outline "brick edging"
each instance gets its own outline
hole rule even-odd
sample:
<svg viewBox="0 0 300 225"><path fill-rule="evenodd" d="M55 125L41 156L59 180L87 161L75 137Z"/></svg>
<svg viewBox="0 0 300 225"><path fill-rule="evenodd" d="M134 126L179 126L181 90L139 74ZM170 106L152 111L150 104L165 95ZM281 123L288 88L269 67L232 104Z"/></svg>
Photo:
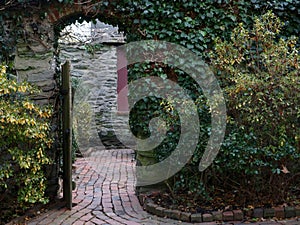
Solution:
<svg viewBox="0 0 300 225"><path fill-rule="evenodd" d="M154 203L152 199L147 198L147 196L142 194L138 195L140 203L143 207L144 210L152 214L156 215L160 217L167 217L172 219L179 220L185 222L204 222L223 221L227 222L228 221L241 221L245 218L271 218L275 217L279 219L283 219L295 217L300 217L300 206L293 207L289 206L285 207L263 208L257 208L245 211L241 210L219 211L215 211L211 213L193 213L183 212L179 210L170 209L162 207Z"/></svg>

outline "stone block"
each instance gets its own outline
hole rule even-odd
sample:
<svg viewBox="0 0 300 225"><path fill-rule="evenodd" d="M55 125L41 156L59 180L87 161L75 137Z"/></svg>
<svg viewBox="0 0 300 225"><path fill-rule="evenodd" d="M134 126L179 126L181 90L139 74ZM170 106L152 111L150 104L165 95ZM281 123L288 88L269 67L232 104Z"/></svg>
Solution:
<svg viewBox="0 0 300 225"><path fill-rule="evenodd" d="M140 204L143 206L145 202L146 196L142 194L139 194L138 197Z"/></svg>
<svg viewBox="0 0 300 225"><path fill-rule="evenodd" d="M180 216L181 212L179 210L175 210L168 209L164 210L164 215L169 218L177 220L180 220Z"/></svg>
<svg viewBox="0 0 300 225"><path fill-rule="evenodd" d="M146 203L145 206L146 211L150 213L155 215L156 211L156 209L157 205L153 203Z"/></svg>
<svg viewBox="0 0 300 225"><path fill-rule="evenodd" d="M223 220L226 221L233 221L234 219L234 215L232 211L227 211L223 212Z"/></svg>
<svg viewBox="0 0 300 225"><path fill-rule="evenodd" d="M255 208L253 211L253 217L256 218L263 218L264 214L264 210L261 208Z"/></svg>
<svg viewBox="0 0 300 225"><path fill-rule="evenodd" d="M172 210L170 209L165 209L164 212L164 216L168 218L171 218L170 214L171 215L172 214Z"/></svg>
<svg viewBox="0 0 300 225"><path fill-rule="evenodd" d="M172 210L172 215L171 213L172 217L171 218L173 219L180 220L180 216L181 212L178 210Z"/></svg>
<svg viewBox="0 0 300 225"><path fill-rule="evenodd" d="M273 208L267 208L265 209L264 210L264 218L271 218L275 216L275 209Z"/></svg>
<svg viewBox="0 0 300 225"><path fill-rule="evenodd" d="M192 214L191 217L191 222L194 222L192 223L197 222L202 222L202 214L200 213L196 213L198 214Z"/></svg>
<svg viewBox="0 0 300 225"><path fill-rule="evenodd" d="M180 216L180 220L184 222L190 222L191 220L191 213L185 212L181 212Z"/></svg>
<svg viewBox="0 0 300 225"><path fill-rule="evenodd" d="M296 217L300 217L300 206L296 206L295 209L295 211Z"/></svg>
<svg viewBox="0 0 300 225"><path fill-rule="evenodd" d="M165 208L158 206L157 208L156 206L155 212L156 210L155 215L162 217L164 216L164 212Z"/></svg>
<svg viewBox="0 0 300 225"><path fill-rule="evenodd" d="M286 207L285 207L284 211L285 209L285 217L288 218L295 217L296 216L295 209L294 207L288 207L290 206Z"/></svg>
<svg viewBox="0 0 300 225"><path fill-rule="evenodd" d="M222 221L223 219L223 215L221 211L214 211L213 213L212 211L213 219L216 221Z"/></svg>
<svg viewBox="0 0 300 225"><path fill-rule="evenodd" d="M283 207L276 207L275 209L274 207L275 216L276 218L281 219L285 218L285 214L284 209Z"/></svg>
<svg viewBox="0 0 300 225"><path fill-rule="evenodd" d="M240 221L244 219L244 214L242 210L233 210L234 221Z"/></svg>
<svg viewBox="0 0 300 225"><path fill-rule="evenodd" d="M213 220L213 215L211 214L206 213L202 215L202 221L205 222L212 222Z"/></svg>
<svg viewBox="0 0 300 225"><path fill-rule="evenodd" d="M247 209L245 212L245 214L246 216L251 218L252 216L253 218L253 209Z"/></svg>

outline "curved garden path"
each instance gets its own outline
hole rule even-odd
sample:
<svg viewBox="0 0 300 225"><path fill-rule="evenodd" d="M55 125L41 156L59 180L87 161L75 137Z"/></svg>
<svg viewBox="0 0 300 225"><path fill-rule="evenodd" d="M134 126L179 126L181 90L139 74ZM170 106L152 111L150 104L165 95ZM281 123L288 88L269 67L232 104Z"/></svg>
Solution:
<svg viewBox="0 0 300 225"><path fill-rule="evenodd" d="M128 149L120 149L116 150L104 150L98 151L99 154L94 159L88 158L81 158L77 159L74 165L74 179L76 182L76 188L73 193L73 202L75 205L71 211L64 208L53 209L27 222L31 225L54 224L56 225L61 224L65 225L70 224L143 224L184 224L177 221L155 217L145 212L140 205L138 199L135 194L135 178L134 174L135 166L133 151Z"/></svg>
<svg viewBox="0 0 300 225"><path fill-rule="evenodd" d="M119 149L115 150L100 150L95 158L78 158L74 165L74 179L76 182L76 188L73 193L73 198L74 206L72 210L67 210L66 208L58 207L45 212L26 222L31 225L53 224L58 225L79 224L77 225L88 224L124 224L128 225L135 224L143 224L147 225L154 224L191 224L164 218L154 216L144 211L140 205L138 199L135 194L135 163L133 151L129 149ZM265 221L267 222L256 223L265 225L278 224L299 225L300 221L289 221L275 222ZM201 223L202 225L207 224L219 224L212 221L212 223ZM242 224L238 222L226 223L229 224Z"/></svg>

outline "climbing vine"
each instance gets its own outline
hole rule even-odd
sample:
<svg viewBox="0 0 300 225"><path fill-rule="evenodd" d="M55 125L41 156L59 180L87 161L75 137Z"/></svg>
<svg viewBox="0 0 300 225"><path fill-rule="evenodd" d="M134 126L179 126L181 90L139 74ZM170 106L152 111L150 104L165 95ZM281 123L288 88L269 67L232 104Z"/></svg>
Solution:
<svg viewBox="0 0 300 225"><path fill-rule="evenodd" d="M224 41L230 40L233 29L241 23L250 28L253 26L255 16L259 16L269 10L273 11L284 24L279 36L284 40L293 35L297 37L300 35L300 0L276 0L270 1L248 0L184 0L174 1L164 0L160 1L154 0L134 0L130 1L114 0L107 1L89 0L86 4L81 15L69 15L52 25L56 36L67 25L75 21L92 20L99 19L104 22L119 26L120 30L125 32L128 42L151 39L168 41L184 46L200 56L209 63L211 59L209 53L213 49L216 39L221 37ZM21 41L25 41L28 36L25 27L26 23L30 23L31 31L44 41L48 41L42 23L30 20L34 14L41 21L47 20L48 6L55 7L59 12L64 7L71 8L83 3L71 0L5 0L0 2L0 22L4 25L0 27L0 61L9 65L9 70L14 71L13 63L16 52L15 46ZM189 182L188 177L195 177L196 171L195 166L198 162L210 130L209 123L209 110L200 88L195 83L188 75L170 66L156 63L129 66L129 81L142 77L152 75L171 79L186 89L194 101L198 102L198 112L205 120L202 127L203 137L193 161L183 172L174 178L174 187L192 191L194 193L202 193L206 197L205 175L202 174L198 181L193 183ZM44 151L49 147L50 143L45 141L49 127L45 125L41 133L45 132L45 137L35 136L42 146L42 150L32 147L33 143L28 143L28 152L24 149L8 152L11 158L18 159L20 171L29 169L30 177L37 177L37 181L32 184L41 191L38 196L30 192L34 186L26 180L21 180L23 185L20 189L21 200L31 202L43 200L42 193L45 187L44 179L41 173L41 165L49 163L47 157L40 157L46 155ZM167 109L170 105L160 99L143 99L134 109L131 115L131 126L136 134L147 136L147 122L151 116L148 111L155 113L162 112L169 119L170 125L176 128L177 124L170 121L176 118L176 112L169 118L170 113ZM31 113L39 119L35 124L27 122L20 124L16 120L3 121L12 126L28 126L31 130L37 123L44 124L50 113L40 115L38 106L34 106L26 100L21 100L22 105L17 105L10 99L20 95L13 89L1 89L10 91L2 96L10 96L6 103L9 110L19 109ZM241 148L247 146L247 141L257 137L250 132L241 131L234 123L228 133L230 133L224 144L223 148L242 152ZM20 143L27 143L26 132L19 136L13 135L13 129L4 135L10 138L19 138L17 143L11 139L11 144L18 143L14 148L20 148ZM166 144L161 149L157 149L156 159L161 160L169 154L170 146ZM3 184L12 176L12 172L4 172L0 178ZM8 163L0 170L11 171ZM254 152L258 151L255 146L248 146ZM170 133L175 142L177 133ZM293 45L299 46L299 40L294 40ZM286 130L277 130L281 135ZM27 163L19 159L28 158ZM244 161L239 161L240 165L244 165ZM36 159L32 164L30 159ZM3 115L7 111L0 111ZM279 136L285 140L285 136ZM16 87L17 83L11 86ZM14 114L9 114L7 118ZM161 155L159 150L163 150Z"/></svg>

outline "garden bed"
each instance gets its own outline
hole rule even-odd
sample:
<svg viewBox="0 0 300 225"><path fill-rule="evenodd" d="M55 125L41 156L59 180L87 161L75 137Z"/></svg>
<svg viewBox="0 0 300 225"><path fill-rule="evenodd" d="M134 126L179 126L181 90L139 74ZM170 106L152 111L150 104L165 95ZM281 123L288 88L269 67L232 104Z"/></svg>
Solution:
<svg viewBox="0 0 300 225"><path fill-rule="evenodd" d="M168 193L160 193L156 192L151 194L140 194L139 199L141 204L146 211L150 213L161 217L165 217L186 222L203 222L222 221L226 222L231 221L247 221L252 222L263 221L266 219L272 219L275 221L286 219L296 218L300 219L300 204L296 201L289 204L285 203L278 205L263 204L256 206L241 207L236 204L226 204L227 202L219 196L214 198L211 204L202 204L194 202L189 196L182 196L185 200L177 204ZM228 195L229 199L233 196Z"/></svg>

